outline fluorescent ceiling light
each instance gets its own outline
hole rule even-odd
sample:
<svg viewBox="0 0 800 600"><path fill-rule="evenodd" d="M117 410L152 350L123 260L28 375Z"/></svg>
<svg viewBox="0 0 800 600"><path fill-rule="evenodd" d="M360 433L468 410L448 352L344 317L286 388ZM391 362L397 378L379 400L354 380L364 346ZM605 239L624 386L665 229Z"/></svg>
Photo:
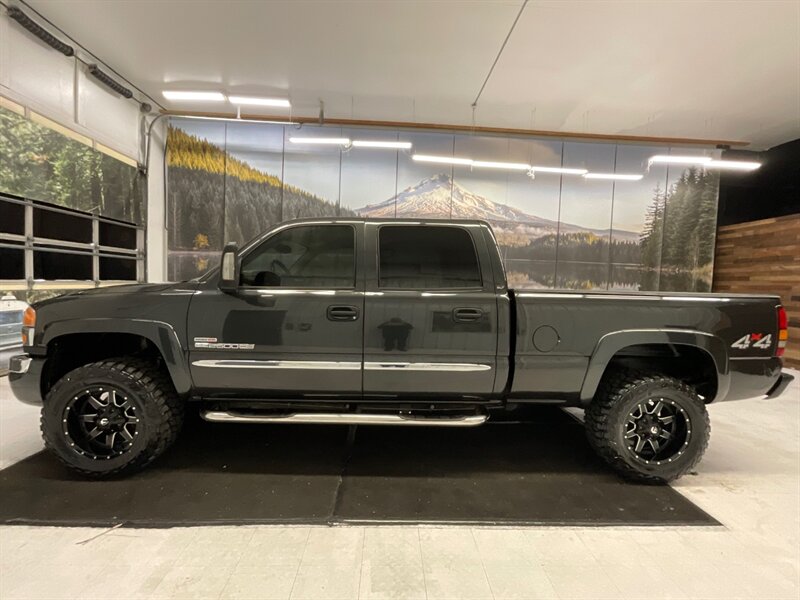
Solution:
<svg viewBox="0 0 800 600"><path fill-rule="evenodd" d="M472 159L444 156L424 155L414 154L412 157L413 161L461 165L470 165L473 163Z"/></svg>
<svg viewBox="0 0 800 600"><path fill-rule="evenodd" d="M648 163L651 164L655 163L676 164L696 164L700 165L709 163L713 158L706 156L688 156L666 155L656 155L649 158Z"/></svg>
<svg viewBox="0 0 800 600"><path fill-rule="evenodd" d="M762 164L757 162L739 161L712 160L705 165L705 166L709 168L738 170L749 171L758 169Z"/></svg>
<svg viewBox="0 0 800 600"><path fill-rule="evenodd" d="M231 103L239 105L268 106L275 107L288 108L292 107L288 99L278 98L251 97L247 96L229 96L228 99Z"/></svg>
<svg viewBox="0 0 800 600"><path fill-rule="evenodd" d="M282 125L300 125L300 123L288 120L249 119L234 117L215 117L195 115L189 115L173 114L172 117L183 119L208 120L211 121L225 121L241 123L277 124Z"/></svg>
<svg viewBox="0 0 800 600"><path fill-rule="evenodd" d="M530 169L530 165L521 163L500 162L484 161L472 161L471 166L476 167L489 168L513 170L521 170L526 171Z"/></svg>
<svg viewBox="0 0 800 600"><path fill-rule="evenodd" d="M644 175L638 174L627 174L605 173L586 173L583 178L590 179L616 180L637 181L642 179Z"/></svg>
<svg viewBox="0 0 800 600"><path fill-rule="evenodd" d="M345 146L350 144L350 138L345 138L323 137L322 138L304 137L290 137L290 142L293 143L318 144L337 145L341 145Z"/></svg>
<svg viewBox="0 0 800 600"><path fill-rule="evenodd" d="M225 96L221 92L209 91L163 91L162 93L165 98L169 100L179 100L202 101L212 101L216 102L225 100Z"/></svg>
<svg viewBox="0 0 800 600"><path fill-rule="evenodd" d="M362 140L353 140L351 145L355 147L376 148L399 149L409 149L413 146L411 142L395 141L384 141Z"/></svg>
<svg viewBox="0 0 800 600"><path fill-rule="evenodd" d="M588 173L588 169L554 167L532 166L531 168L534 172L557 173L565 174L584 175Z"/></svg>

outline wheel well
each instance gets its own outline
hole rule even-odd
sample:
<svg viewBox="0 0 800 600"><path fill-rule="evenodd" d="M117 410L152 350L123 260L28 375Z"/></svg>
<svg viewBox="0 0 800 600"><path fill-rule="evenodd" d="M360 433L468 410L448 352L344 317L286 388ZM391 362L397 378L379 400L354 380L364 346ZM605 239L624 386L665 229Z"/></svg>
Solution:
<svg viewBox="0 0 800 600"><path fill-rule="evenodd" d="M620 369L632 369L638 371L662 373L680 380L694 388L706 403L712 402L716 396L718 385L717 368L714 360L708 352L695 346L676 344L641 344L626 347L617 352L608 363L603 375L603 380L611 373Z"/></svg>
<svg viewBox="0 0 800 600"><path fill-rule="evenodd" d="M108 358L132 355L150 359L160 364L163 362L163 356L153 342L143 336L125 333L76 333L59 336L48 343L48 357L41 380L42 398L63 375L80 366Z"/></svg>

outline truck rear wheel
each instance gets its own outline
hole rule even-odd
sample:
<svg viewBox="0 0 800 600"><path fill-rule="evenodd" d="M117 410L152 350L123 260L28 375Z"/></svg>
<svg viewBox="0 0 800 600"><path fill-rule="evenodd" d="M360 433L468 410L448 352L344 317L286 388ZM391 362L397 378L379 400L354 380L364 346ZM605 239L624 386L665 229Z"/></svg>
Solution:
<svg viewBox="0 0 800 600"><path fill-rule="evenodd" d="M625 371L608 377L585 412L585 424L589 443L606 462L626 478L645 483L664 483L677 479L693 468L701 459L708 445L710 434L710 424L705 404L693 389L677 379L661 375L647 375Z"/></svg>
<svg viewBox="0 0 800 600"><path fill-rule="evenodd" d="M155 365L142 359L122 357L84 365L66 374L48 392L42 409L41 428L46 447L68 468L86 477L99 478L130 473L146 466L167 449L176 439L183 421L183 406L166 374Z"/></svg>

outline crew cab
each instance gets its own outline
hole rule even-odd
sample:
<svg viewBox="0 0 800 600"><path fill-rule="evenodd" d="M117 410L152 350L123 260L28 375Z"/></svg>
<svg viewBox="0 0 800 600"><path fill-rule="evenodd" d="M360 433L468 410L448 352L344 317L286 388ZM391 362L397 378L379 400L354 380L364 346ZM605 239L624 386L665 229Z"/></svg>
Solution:
<svg viewBox="0 0 800 600"><path fill-rule="evenodd" d="M782 371L781 355L787 339L786 314L777 296L723 295L663 292L627 293L509 289L491 225L478 221L327 219L287 221L239 249L231 243L222 251L221 266L196 280L179 283L123 286L72 293L36 304L24 314L24 353L11 360L11 387L21 401L42 405L42 431L47 446L68 467L92 478L139 470L165 451L178 435L187 406L196 406L206 420L222 423L313 423L464 427L482 424L494 415L533 402L584 408L589 443L610 465L626 477L645 482L668 482L689 471L700 459L709 441L708 403L766 395L779 396L792 377Z"/></svg>

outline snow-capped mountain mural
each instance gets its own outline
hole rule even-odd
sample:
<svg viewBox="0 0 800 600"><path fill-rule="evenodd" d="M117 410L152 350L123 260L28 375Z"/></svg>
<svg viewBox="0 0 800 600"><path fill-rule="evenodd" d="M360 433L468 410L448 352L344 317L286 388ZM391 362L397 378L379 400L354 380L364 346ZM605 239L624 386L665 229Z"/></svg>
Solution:
<svg viewBox="0 0 800 600"><path fill-rule="evenodd" d="M418 184L409 187L383 202L357 209L358 213L364 216L380 218L405 217L450 218L475 218L496 221L516 221L527 220L531 217L522 211L506 205L498 204L471 192L453 181L449 175L439 174L422 180Z"/></svg>
<svg viewBox="0 0 800 600"><path fill-rule="evenodd" d="M559 232L567 234L585 232L601 237L609 237L609 229L596 229L563 222L559 226L558 222L530 214L511 206L494 202L463 187L446 174L439 173L403 190L396 195L382 202L365 206L355 211L360 215L371 218L398 218L411 217L415 218L472 219L480 219L488 221L498 228L521 228L532 239ZM638 233L614 229L614 239L624 241L633 241L639 238Z"/></svg>

